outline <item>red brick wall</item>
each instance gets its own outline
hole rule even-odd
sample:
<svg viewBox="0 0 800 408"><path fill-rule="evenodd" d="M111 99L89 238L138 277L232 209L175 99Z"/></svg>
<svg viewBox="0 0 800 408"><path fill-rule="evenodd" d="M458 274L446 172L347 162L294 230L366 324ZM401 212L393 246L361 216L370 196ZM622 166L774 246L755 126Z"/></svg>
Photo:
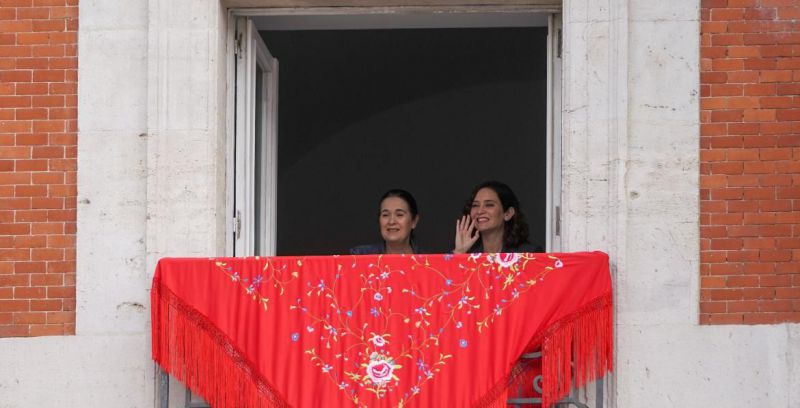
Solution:
<svg viewBox="0 0 800 408"><path fill-rule="evenodd" d="M701 11L701 110L700 214L701 258L700 323L708 324L800 322L800 0L703 0Z"/></svg>
<svg viewBox="0 0 800 408"><path fill-rule="evenodd" d="M703 0L701 11L701 221L701 324L800 322L800 4L795 0ZM0 7L0 336L30 336L75 333L75 262L78 0L2 0Z"/></svg>
<svg viewBox="0 0 800 408"><path fill-rule="evenodd" d="M0 5L0 337L75 334L75 259L77 120L77 52L78 0L1 0Z"/></svg>

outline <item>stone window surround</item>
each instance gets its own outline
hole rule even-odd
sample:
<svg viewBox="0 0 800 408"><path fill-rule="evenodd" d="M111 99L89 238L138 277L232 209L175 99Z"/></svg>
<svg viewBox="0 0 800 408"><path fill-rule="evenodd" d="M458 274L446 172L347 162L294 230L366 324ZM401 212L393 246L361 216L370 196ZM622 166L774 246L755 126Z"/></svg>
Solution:
<svg viewBox="0 0 800 408"><path fill-rule="evenodd" d="M679 64L696 83L699 69L697 15L688 15L692 7L682 6L679 16L670 13L671 3L632 7L627 0L569 0L563 9L562 172L562 248L566 251L597 249L610 253L617 294L617 330L635 330L635 325L671 324L696 325L698 316L698 211L697 160L699 141L697 87L681 77L671 93L652 86L653 78L668 78L668 72ZM165 256L208 256L225 254L225 224L227 120L232 108L227 101L228 71L225 43L228 7L264 6L267 2L282 7L311 1L278 0L244 1L150 0L148 16L146 132L139 136L146 139L146 210L145 269L150 277L158 259ZM106 304L90 269L78 279L78 335L101 331L91 306ZM680 294L671 309L645 299L653 288L665 286ZM640 289L643 280L624 271L665 271L665 278ZM666 200L690 204L668 209L669 223L651 218ZM507 1L520 9L553 10L552 2ZM655 44L647 55L642 54L644 40ZM91 260L92 253L79 251L78 260ZM352 0L358 4L390 3L386 1ZM685 29L678 37L673 34L676 28ZM628 16L632 8L637 8L636 16ZM675 18L663 24L665 15ZM488 3L466 0L459 3ZM418 0L414 4L433 2Z"/></svg>
<svg viewBox="0 0 800 408"><path fill-rule="evenodd" d="M232 67L225 65L227 17L223 5L210 2L163 1L159 6L151 9L150 22L148 100L148 193L148 217L148 265L153 267L160 256L178 252L199 255L224 254L225 216L225 185L226 119L232 112L226 98L227 76ZM563 11L563 126L562 225L564 250L600 249L608 252L619 269L624 258L625 234L619 234L627 196L623 190L623 166L626 161L627 109L627 3L621 0L593 1L572 1ZM530 2L509 6L485 6L481 7L551 12L560 8L549 2ZM170 16L204 7L208 20L196 19L190 24ZM190 185L201 199L190 203L165 199L178 195ZM229 8L269 4L288 5L293 1L240 1L227 2ZM187 228L205 235L187 240ZM207 221L209 225L198 226L198 218ZM184 157L179 164L172 157ZM440 11L446 6L429 7ZM415 10L423 10L428 6L417 6Z"/></svg>

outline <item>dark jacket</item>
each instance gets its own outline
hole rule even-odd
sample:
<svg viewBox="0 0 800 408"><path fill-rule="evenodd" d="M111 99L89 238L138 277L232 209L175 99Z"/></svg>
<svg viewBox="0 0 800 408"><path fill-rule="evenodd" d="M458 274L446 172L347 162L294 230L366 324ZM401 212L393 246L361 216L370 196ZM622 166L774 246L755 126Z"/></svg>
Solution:
<svg viewBox="0 0 800 408"><path fill-rule="evenodd" d="M358 255L381 254L385 254L385 243L382 242L378 244L361 245L349 249L350 255ZM412 242L411 244L413 252L416 254L422 253L416 243Z"/></svg>
<svg viewBox="0 0 800 408"><path fill-rule="evenodd" d="M529 243L524 243L514 247L508 247L504 244L501 252L506 253L536 252L545 252L541 246L535 246ZM478 241L467 253L483 253L483 246L481 241Z"/></svg>

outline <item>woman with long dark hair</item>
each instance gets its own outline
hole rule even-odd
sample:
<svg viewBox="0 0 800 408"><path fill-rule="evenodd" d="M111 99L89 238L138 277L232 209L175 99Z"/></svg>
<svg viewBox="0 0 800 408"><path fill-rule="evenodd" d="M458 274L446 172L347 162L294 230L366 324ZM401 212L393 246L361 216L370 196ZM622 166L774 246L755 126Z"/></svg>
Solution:
<svg viewBox="0 0 800 408"><path fill-rule="evenodd" d="M383 242L379 244L365 245L355 247L350 249L350 253L354 255L377 254L397 254L420 253L414 241L414 231L419 220L419 215L416 201L412 195L407 191L399 189L393 189L386 192L381 198L379 208L379 222L380 232Z"/></svg>
<svg viewBox="0 0 800 408"><path fill-rule="evenodd" d="M484 252L488 253L507 252L531 252L535 251L528 241L529 234L528 227L525 217L521 210L519 201L511 188L506 184L496 181L487 181L476 186L473 190L463 209L462 217L457 220L454 253L471 253Z"/></svg>

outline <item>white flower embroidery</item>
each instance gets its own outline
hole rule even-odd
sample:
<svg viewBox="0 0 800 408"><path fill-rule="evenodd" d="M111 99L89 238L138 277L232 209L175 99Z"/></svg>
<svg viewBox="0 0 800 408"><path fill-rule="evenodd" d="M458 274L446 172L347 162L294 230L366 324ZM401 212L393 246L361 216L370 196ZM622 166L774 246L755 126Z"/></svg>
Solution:
<svg viewBox="0 0 800 408"><path fill-rule="evenodd" d="M374 334L372 338L369 339L371 340L376 347L382 347L388 343L388 341L383 337L389 335L383 335Z"/></svg>
<svg viewBox="0 0 800 408"><path fill-rule="evenodd" d="M515 264L522 257L517 253L499 253L491 257L491 261L498 264L501 268L508 268Z"/></svg>

